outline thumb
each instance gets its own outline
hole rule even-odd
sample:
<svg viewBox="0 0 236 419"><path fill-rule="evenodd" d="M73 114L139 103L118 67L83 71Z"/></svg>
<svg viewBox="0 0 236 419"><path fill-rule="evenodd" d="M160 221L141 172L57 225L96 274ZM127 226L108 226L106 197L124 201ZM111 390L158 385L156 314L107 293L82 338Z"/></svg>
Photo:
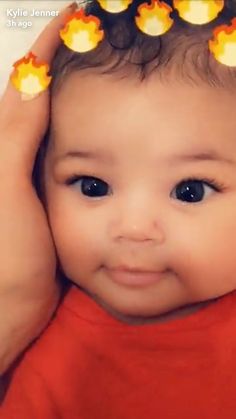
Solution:
<svg viewBox="0 0 236 419"><path fill-rule="evenodd" d="M12 84L10 77L8 83L0 102L0 128L1 132L0 145L0 149L13 154L20 164L31 173L38 147L47 127L49 118L49 93L48 89L44 90L37 96L30 100L22 100L22 95ZM30 52L37 57L35 63L39 65L47 63L49 67L57 49L61 42L59 31L64 25L66 17L75 10L77 6L76 1L64 9L47 25L31 47Z"/></svg>

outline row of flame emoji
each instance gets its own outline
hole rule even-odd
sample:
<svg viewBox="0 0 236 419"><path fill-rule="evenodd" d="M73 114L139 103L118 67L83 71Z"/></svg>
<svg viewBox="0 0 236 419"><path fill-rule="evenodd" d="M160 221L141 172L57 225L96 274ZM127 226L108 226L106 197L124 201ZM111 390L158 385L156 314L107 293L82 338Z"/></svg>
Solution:
<svg viewBox="0 0 236 419"><path fill-rule="evenodd" d="M98 17L91 15L86 15L84 9L80 8L66 18L64 28L60 30L60 36L66 46L75 52L82 53L94 50L104 37L104 32L101 28L102 24ZM31 52L26 56L14 63L14 70L10 77L10 79L15 88L30 99L37 95L48 87L51 81L51 77L47 75L50 66L45 62L35 63L36 56ZM174 9L162 0L151 0L150 2L139 5L137 9L138 13L135 17L135 22L140 31L150 36L160 36L167 32L172 26L175 21L169 16ZM197 25L205 24L215 19L224 7L224 0L173 0L173 6L178 12L181 18L189 23ZM209 41L209 49L216 59L222 64L232 67L236 66L236 17L231 20L231 25L222 25L215 28L213 32L214 39ZM119 13L125 11L134 0L96 0L104 10L110 13Z"/></svg>

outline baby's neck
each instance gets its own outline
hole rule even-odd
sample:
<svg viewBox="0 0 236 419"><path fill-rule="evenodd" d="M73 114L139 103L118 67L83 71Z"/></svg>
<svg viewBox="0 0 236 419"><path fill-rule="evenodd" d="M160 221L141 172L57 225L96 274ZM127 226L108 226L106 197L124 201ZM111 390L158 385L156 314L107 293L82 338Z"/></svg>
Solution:
<svg viewBox="0 0 236 419"><path fill-rule="evenodd" d="M93 297L93 299L115 318L127 324L134 325L140 325L158 323L165 323L177 319L185 317L194 313L202 309L210 304L212 304L217 300L215 299L209 300L202 302L191 304L163 314L155 316L149 317L142 317L125 315L117 312L109 307L103 302L98 300L99 299Z"/></svg>

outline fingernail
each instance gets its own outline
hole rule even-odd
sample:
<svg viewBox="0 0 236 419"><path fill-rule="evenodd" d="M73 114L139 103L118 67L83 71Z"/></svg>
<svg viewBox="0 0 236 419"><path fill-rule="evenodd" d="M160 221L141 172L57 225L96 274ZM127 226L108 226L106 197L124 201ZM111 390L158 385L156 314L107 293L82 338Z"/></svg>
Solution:
<svg viewBox="0 0 236 419"><path fill-rule="evenodd" d="M60 11L60 14L65 12L66 11L74 11L77 7L78 6L76 1L71 3Z"/></svg>
<svg viewBox="0 0 236 419"><path fill-rule="evenodd" d="M75 1L71 3L68 7L71 7L69 8L74 7L76 6L77 8L77 1Z"/></svg>

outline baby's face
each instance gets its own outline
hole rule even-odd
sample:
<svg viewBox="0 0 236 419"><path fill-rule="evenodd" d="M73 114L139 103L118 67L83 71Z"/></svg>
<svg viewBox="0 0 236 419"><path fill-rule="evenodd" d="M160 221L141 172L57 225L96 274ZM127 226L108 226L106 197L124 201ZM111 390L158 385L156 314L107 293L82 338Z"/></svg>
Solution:
<svg viewBox="0 0 236 419"><path fill-rule="evenodd" d="M188 312L196 308L193 303L206 301L223 295L236 289L236 137L235 94L227 91L202 85L198 87L179 82L163 83L154 76L143 83L129 79L118 80L115 76L87 75L80 72L71 75L65 82L60 92L54 97L52 109L53 141L47 155L45 176L48 211L51 226L61 264L66 276L83 288L112 313L126 321L157 317L171 311L174 317L181 315L181 307L190 305ZM129 273L115 270L123 266L140 272ZM141 271L152 271L156 274L145 273Z"/></svg>

